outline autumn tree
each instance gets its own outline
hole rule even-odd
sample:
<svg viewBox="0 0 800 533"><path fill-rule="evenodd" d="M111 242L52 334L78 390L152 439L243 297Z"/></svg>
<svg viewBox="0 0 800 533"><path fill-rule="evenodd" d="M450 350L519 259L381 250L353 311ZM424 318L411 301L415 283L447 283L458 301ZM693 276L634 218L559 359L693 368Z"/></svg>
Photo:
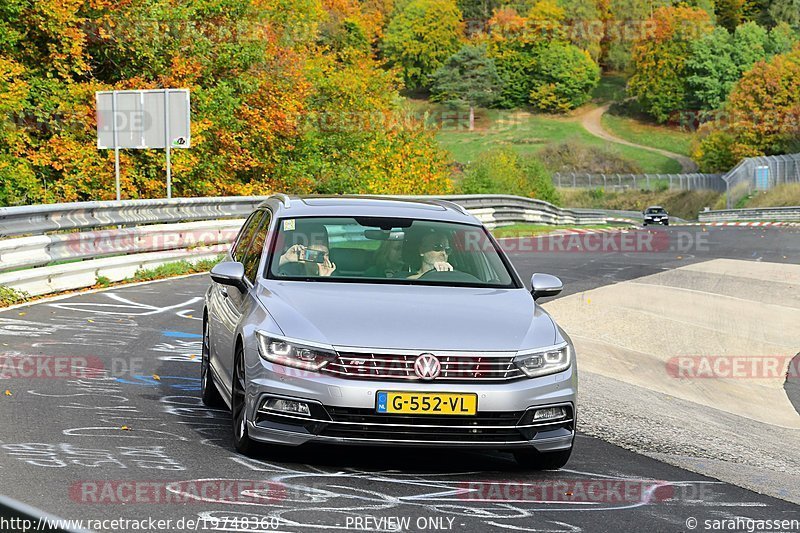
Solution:
<svg viewBox="0 0 800 533"><path fill-rule="evenodd" d="M382 46L384 55L390 65L395 65L401 69L407 87L412 89L422 87L429 87L430 77L450 56L458 51L461 46L463 27L461 19L461 13L453 0L413 0L391 19Z"/></svg>
<svg viewBox="0 0 800 533"><path fill-rule="evenodd" d="M634 44L639 39L646 37L649 27L647 21L652 17L654 10L661 6L670 4L668 0L609 0L608 9L608 18L605 39L607 44L603 60L611 70L620 71L627 71L630 66Z"/></svg>
<svg viewBox="0 0 800 533"><path fill-rule="evenodd" d="M715 12L717 20L717 24L731 32L732 32L741 24L746 21L746 14L745 12L746 4L745 0L715 0Z"/></svg>
<svg viewBox="0 0 800 533"><path fill-rule="evenodd" d="M192 149L173 152L174 193L178 196L258 194L273 192L411 192L440 193L450 191L447 157L418 120L401 115L399 91L403 83L375 59L371 46L383 30L387 10L380 0L206 0L198 3L175 0L134 0L119 3L108 0L7 0L0 5L0 113L9 118L0 130L0 204L109 199L114 195L113 154L96 149L95 94L97 90L185 87L192 93ZM122 152L122 197L141 198L164 196L164 151L128 150Z"/></svg>
<svg viewBox="0 0 800 533"><path fill-rule="evenodd" d="M588 52L570 43L569 39L567 11L554 0L539 0L533 4L526 17L522 17L510 8L498 11L490 22L493 30L488 54L495 60L503 85L498 105L502 107L518 107L530 103L542 110L553 112L566 111L584 103L599 80L599 68Z"/></svg>
<svg viewBox="0 0 800 533"><path fill-rule="evenodd" d="M635 96L644 109L660 122L666 121L673 112L684 110L688 106L687 74L686 61L690 57L692 43L712 30L711 22L707 13L701 9L685 7L663 7L655 11L651 21L654 34L638 39L633 52L633 63L634 73L629 82L628 87L631 94Z"/></svg>
<svg viewBox="0 0 800 533"><path fill-rule="evenodd" d="M704 171L711 172L727 170L726 165L746 157L787 153L800 150L800 45L787 54L777 55L767 62L759 62L743 76L733 89L724 108L725 114L718 120L702 126L692 154Z"/></svg>

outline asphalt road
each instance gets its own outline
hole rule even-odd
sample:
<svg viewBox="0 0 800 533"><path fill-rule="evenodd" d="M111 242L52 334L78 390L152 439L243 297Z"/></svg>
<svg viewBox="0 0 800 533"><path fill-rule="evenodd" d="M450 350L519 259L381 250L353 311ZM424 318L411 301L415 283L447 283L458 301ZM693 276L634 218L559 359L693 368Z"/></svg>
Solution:
<svg viewBox="0 0 800 533"><path fill-rule="evenodd" d="M172 520L161 524L82 523L98 531L182 531L191 529L225 531L398 531L438 531L481 532L489 530L568 532L623 531L679 532L708 530L745 531L752 525L742 520L800 520L799 507L668 465L580 434L570 463L559 472L521 473L510 455L487 452L369 448L307 447L256 460L236 455L231 446L229 412L206 409L199 400L200 332L205 275L73 296L0 313L0 349L8 362L35 355L41 362L33 377L9 376L0 380L0 493L67 519L101 520ZM568 294L653 273L695 261L719 257L800 263L800 228L671 228L660 231L670 244L659 251L545 251L512 253L512 260L526 280L535 271L561 275ZM75 364L99 370L79 377L58 377ZM694 245L676 249L680 234L695 237ZM179 520L203 520L190 525Z"/></svg>

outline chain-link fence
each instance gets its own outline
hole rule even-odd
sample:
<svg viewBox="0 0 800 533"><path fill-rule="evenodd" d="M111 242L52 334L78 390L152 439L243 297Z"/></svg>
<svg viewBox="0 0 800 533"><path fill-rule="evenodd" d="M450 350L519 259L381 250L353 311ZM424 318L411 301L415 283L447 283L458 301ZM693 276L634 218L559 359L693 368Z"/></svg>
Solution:
<svg viewBox="0 0 800 533"><path fill-rule="evenodd" d="M756 191L765 191L782 184L791 183L800 183L800 154L783 155L756 157L744 159L732 170L722 177L726 186L727 209L731 209L742 199Z"/></svg>
<svg viewBox="0 0 800 533"><path fill-rule="evenodd" d="M607 190L645 189L646 190L661 189L700 190L713 190L722 192L726 189L722 174L703 174L699 173L687 174L600 174L578 173L554 173L553 182L557 187L574 188L600 188Z"/></svg>

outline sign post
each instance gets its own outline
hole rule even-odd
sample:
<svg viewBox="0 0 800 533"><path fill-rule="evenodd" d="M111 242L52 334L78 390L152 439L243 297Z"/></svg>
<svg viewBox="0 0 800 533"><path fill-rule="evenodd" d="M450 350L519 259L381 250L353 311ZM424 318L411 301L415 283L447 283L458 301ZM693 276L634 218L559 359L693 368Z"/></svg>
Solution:
<svg viewBox="0 0 800 533"><path fill-rule="evenodd" d="M147 90L100 91L96 93L98 134L97 141L97 149L115 149L115 175L117 200L121 198L119 162L119 149L166 149L166 171L167 175L166 190L167 199L172 197L171 148L190 148L190 97L188 89L158 89Z"/></svg>

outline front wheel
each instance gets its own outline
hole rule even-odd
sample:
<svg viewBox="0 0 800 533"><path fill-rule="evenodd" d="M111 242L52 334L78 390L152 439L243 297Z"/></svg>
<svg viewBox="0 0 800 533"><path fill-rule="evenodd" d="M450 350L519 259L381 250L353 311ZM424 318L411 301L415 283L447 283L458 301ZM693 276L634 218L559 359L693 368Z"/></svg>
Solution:
<svg viewBox="0 0 800 533"><path fill-rule="evenodd" d="M550 452L540 452L532 448L531 449L515 450L514 453L515 458L519 465L525 469L532 470L557 470L566 465L572 453L572 449Z"/></svg>
<svg viewBox="0 0 800 533"><path fill-rule="evenodd" d="M232 396L231 401L233 425L233 441L235 449L240 453L247 455L253 455L257 450L257 443L250 438L248 434L246 411L246 387L244 363L244 356L241 346L236 351L234 366L234 371L232 387Z"/></svg>
<svg viewBox="0 0 800 533"><path fill-rule="evenodd" d="M201 398L204 405L213 408L222 407L224 403L211 375L210 364L210 339L208 321L204 320L203 331L201 359Z"/></svg>

